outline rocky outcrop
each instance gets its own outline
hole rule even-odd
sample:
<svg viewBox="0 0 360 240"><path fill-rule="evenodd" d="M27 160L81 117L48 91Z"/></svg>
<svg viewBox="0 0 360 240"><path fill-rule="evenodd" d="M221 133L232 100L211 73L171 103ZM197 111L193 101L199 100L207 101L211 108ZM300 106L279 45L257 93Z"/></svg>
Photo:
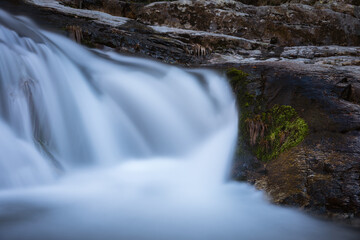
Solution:
<svg viewBox="0 0 360 240"><path fill-rule="evenodd" d="M76 9L62 7L53 0L47 0L40 6L45 6L57 11L61 11L66 17L55 24L64 29L69 29L68 25L75 21L83 30L84 43L90 46L110 46L120 52L154 57L166 62L189 65L200 64L220 64L226 62L240 62L245 63L257 61L281 61L302 62L308 64L335 66L340 66L348 69L359 64L360 60L360 48L343 46L283 46L275 38L269 39L252 39L226 34L226 28L220 28L215 31L205 28L207 31L192 30L186 23L179 22L180 28L172 28L168 26L149 25L145 24L145 20L141 20L142 15L145 19L144 11L156 15L155 9L159 8L163 12L162 8L177 7L180 12L196 7L200 14L204 12L215 14L214 21L219 21L224 24L234 21L238 18L231 15L234 19L228 21L216 15L216 9L226 8L227 4L232 4L249 9L257 9L257 7L245 5L234 1L217 2L207 1L197 1L193 4L177 2L164 2L145 5L142 0L128 5L141 6L136 13L137 21L126 18L115 19L92 11L80 9L76 15ZM103 9L103 5L99 6L97 1L83 0L83 6L90 8ZM230 14L239 14L239 11L224 11ZM174 17L182 18L181 13L175 12ZM357 25L357 21L349 23L354 29ZM120 1L111 1L116 2L115 6L122 6ZM73 15L77 16L77 20L71 19ZM288 6L279 6L286 10ZM109 28L105 24L111 25L111 32ZM195 24L193 29L198 29ZM147 21L151 21L151 15ZM174 16L168 15L169 19ZM251 29L246 31L250 33ZM294 38L298 39L295 34ZM32 2L34 0L26 0ZM180 4L183 8L179 8Z"/></svg>
<svg viewBox="0 0 360 240"><path fill-rule="evenodd" d="M262 64L255 66L238 66L249 73L247 90L261 98L266 109L270 109L275 104L292 106L309 126L309 133L302 143L282 153L277 157L269 161L262 161L258 158L248 156L245 162L243 156L239 156L234 168L234 177L252 182L260 189L265 189L275 203L293 206L299 206L316 214L329 216L333 218L340 219L359 225L360 209L360 148L360 105L350 97L357 94L356 86L360 83L360 75L351 74L340 71L327 71L304 65L275 63L277 64Z"/></svg>
<svg viewBox="0 0 360 240"><path fill-rule="evenodd" d="M250 5L246 5L236 2L219 3L215 1L211 1L204 3L200 1L189 4L183 4L178 2L168 3L156 3L145 7L139 14L137 18L141 22L153 25L164 25L178 28L183 27L188 29L205 31L224 34L276 44L283 46L312 45L327 45L331 44L342 45L360 45L360 30L359 7L342 3L332 4L328 4L318 3L312 6L301 4L290 4L275 6L264 6L258 7Z"/></svg>
<svg viewBox="0 0 360 240"><path fill-rule="evenodd" d="M360 6L358 1L302 1L278 0L266 1L262 0L256 1L200 1L158 2L145 6L144 1L136 1L132 3L117 0L107 1L97 1L83 0L84 7L101 9L110 13L131 18L146 24L180 28L224 34L276 44L283 46L314 45L327 45L332 44L349 46L360 44ZM70 0L62 0L67 2ZM254 5L246 5L244 3Z"/></svg>

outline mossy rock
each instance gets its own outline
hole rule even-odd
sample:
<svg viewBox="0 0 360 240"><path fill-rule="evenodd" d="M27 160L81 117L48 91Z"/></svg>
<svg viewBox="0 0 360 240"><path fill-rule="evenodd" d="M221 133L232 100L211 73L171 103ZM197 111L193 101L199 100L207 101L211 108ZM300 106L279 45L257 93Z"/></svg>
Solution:
<svg viewBox="0 0 360 240"><path fill-rule="evenodd" d="M284 105L276 105L269 109L266 108L265 100L261 94L256 95L251 92L251 82L248 78L249 74L234 68L232 68L227 71L229 82L236 96L238 104L240 108L240 116L239 127L241 135L240 138L246 144L249 149L258 159L267 162L279 156L279 154L297 145L303 141L308 132L308 126L304 119L300 118L293 107Z"/></svg>
<svg viewBox="0 0 360 240"><path fill-rule="evenodd" d="M263 161L268 161L279 156L279 154L291 148L296 146L304 140L308 132L308 126L304 119L300 118L293 107L284 105L280 106L276 105L269 110L261 115L257 115L252 118L249 118L245 120L247 124L247 133L250 138L251 144L254 148L256 157Z"/></svg>
<svg viewBox="0 0 360 240"><path fill-rule="evenodd" d="M227 70L227 77L228 75L230 85L234 88L236 88L238 84L244 85L245 83L246 85L247 78L249 75L249 74L235 68L231 68Z"/></svg>

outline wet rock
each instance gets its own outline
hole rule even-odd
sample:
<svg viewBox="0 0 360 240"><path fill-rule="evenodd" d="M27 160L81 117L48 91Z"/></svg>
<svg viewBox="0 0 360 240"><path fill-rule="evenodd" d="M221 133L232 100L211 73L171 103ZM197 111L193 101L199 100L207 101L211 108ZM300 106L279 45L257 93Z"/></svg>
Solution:
<svg viewBox="0 0 360 240"><path fill-rule="evenodd" d="M271 64L261 64L237 66L250 74L248 81L255 83L251 85L249 91L256 92L264 99L266 106L270 107L274 104L292 105L307 122L310 130L309 134L301 144L286 151L276 158L266 162L260 162L265 170L259 174L261 166L249 167L253 164L259 164L259 160L250 156L245 160L247 168L239 168L235 162L234 175L238 174L237 170L242 171L242 178L254 184L257 188L265 190L274 202L278 204L300 207L315 214L329 217L355 224L360 216L360 149L360 106L354 101L342 100L339 95L339 85L344 86L342 90L347 98L356 94L354 90L349 89L349 85L356 86L360 83L359 74L349 74L345 79L342 71L330 70L317 70L304 65L286 65L281 63ZM242 156L237 161L245 163Z"/></svg>
<svg viewBox="0 0 360 240"><path fill-rule="evenodd" d="M347 85L341 94L341 97L346 100L349 101L359 104L360 104L360 83L353 83L355 84L351 84Z"/></svg>

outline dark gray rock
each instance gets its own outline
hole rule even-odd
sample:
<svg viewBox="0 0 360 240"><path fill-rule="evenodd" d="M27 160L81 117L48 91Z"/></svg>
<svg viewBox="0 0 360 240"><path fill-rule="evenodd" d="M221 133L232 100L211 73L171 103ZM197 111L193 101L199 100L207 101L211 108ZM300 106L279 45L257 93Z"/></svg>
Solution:
<svg viewBox="0 0 360 240"><path fill-rule="evenodd" d="M341 219L349 223L358 224L360 213L360 107L357 96L357 87L360 82L360 75L348 73L344 79L344 72L335 70L316 69L307 65L283 63L261 63L263 64L240 65L234 65L250 74L249 81L257 84L248 84L250 87L249 91L257 92L264 100L264 104L269 108L275 104L289 105L295 108L301 117L305 119L309 126L310 132L303 143L283 153L278 157L268 162L259 163L256 158L240 154L234 166L234 176L255 184L258 188L266 191L275 203L285 205L300 207L309 211L314 214L325 215L334 219ZM345 91L347 100L343 99Z"/></svg>

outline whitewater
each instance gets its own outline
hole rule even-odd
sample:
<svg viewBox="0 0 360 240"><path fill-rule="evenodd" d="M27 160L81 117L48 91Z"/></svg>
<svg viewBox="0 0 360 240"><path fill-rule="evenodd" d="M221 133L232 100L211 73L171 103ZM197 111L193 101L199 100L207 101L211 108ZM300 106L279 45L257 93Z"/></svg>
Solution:
<svg viewBox="0 0 360 240"><path fill-rule="evenodd" d="M273 239L358 239L358 233L329 223L317 220L296 210L271 205L263 193L245 183L234 182L230 178L230 171L238 134L238 112L234 97L224 75L208 69L184 69L145 59L120 55L110 50L89 50L62 36L42 30L25 17L14 17L0 9L0 230L0 240L38 240L119 239L180 240Z"/></svg>

